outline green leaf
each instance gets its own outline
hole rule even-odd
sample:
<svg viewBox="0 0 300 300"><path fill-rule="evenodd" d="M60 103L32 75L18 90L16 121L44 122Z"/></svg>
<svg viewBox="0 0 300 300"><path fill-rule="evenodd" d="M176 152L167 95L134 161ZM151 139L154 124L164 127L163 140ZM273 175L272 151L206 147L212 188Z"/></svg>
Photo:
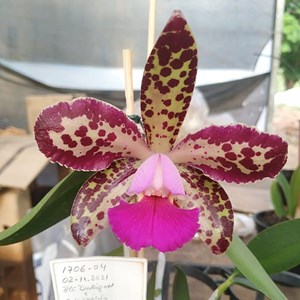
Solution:
<svg viewBox="0 0 300 300"><path fill-rule="evenodd" d="M243 277L234 277L233 282L233 284L239 285L245 287L245 288L258 291L258 290L255 285L253 285L250 281Z"/></svg>
<svg viewBox="0 0 300 300"><path fill-rule="evenodd" d="M243 275L259 289L263 293L268 297L273 300L278 300L287 299L272 280L266 272L262 266L253 254L249 249L237 235L234 235L233 240L226 253L227 255ZM272 244L268 244L273 246Z"/></svg>
<svg viewBox="0 0 300 300"><path fill-rule="evenodd" d="M119 247L105 254L105 256L124 256L124 247L122 246Z"/></svg>
<svg viewBox="0 0 300 300"><path fill-rule="evenodd" d="M291 192L291 197L290 195L291 201L291 216L294 217L295 215L298 204L300 201L300 167L298 167L293 173L291 177L290 185L291 189L290 194Z"/></svg>
<svg viewBox="0 0 300 300"><path fill-rule="evenodd" d="M11 227L0 233L0 245L6 245L11 244L25 240L33 236L54 225L70 215L70 212L73 201L79 189L82 185L93 173L91 172L72 172L46 194L38 204L17 223Z"/></svg>
<svg viewBox="0 0 300 300"><path fill-rule="evenodd" d="M254 254L269 274L285 271L299 264L300 264L300 225L300 219L296 219L292 220L286 221L270 227L261 232L250 241L248 245L249 248Z"/></svg>
<svg viewBox="0 0 300 300"><path fill-rule="evenodd" d="M127 116L137 124L141 124L141 117L138 115L129 115Z"/></svg>
<svg viewBox="0 0 300 300"><path fill-rule="evenodd" d="M187 279L185 274L181 268L177 266L175 266L176 270L176 272L173 284L173 300L190 300L190 298L188 286Z"/></svg>
<svg viewBox="0 0 300 300"><path fill-rule="evenodd" d="M282 217L287 215L287 212L284 206L282 194L278 184L276 181L273 181L271 185L271 189L270 190L271 194L271 198L273 206L275 212L278 217Z"/></svg>
<svg viewBox="0 0 300 300"><path fill-rule="evenodd" d="M291 200L290 195L291 195L289 182L288 181L285 176L281 173L278 173L280 174L276 176L276 180L282 190L283 194L287 204L288 208L288 214L291 215Z"/></svg>
<svg viewBox="0 0 300 300"><path fill-rule="evenodd" d="M155 300L155 295L156 297L155 290L156 273L156 265L148 281L147 288L147 298L145 299L150 300Z"/></svg>

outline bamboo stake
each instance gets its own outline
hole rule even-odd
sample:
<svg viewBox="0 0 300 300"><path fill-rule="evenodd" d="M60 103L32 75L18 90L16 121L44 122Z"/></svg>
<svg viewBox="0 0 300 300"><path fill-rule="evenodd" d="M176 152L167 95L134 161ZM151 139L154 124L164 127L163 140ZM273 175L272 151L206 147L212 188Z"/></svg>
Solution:
<svg viewBox="0 0 300 300"><path fill-rule="evenodd" d="M123 64L125 79L125 87L126 109L126 115L130 115L134 114L134 94L133 90L132 67L132 57L130 49L123 49ZM149 0L148 33L147 55L148 57L154 45L155 35L155 14L156 0ZM127 257L144 257L144 250L136 251L130 249L124 245L124 255Z"/></svg>
<svg viewBox="0 0 300 300"><path fill-rule="evenodd" d="M154 45L155 37L155 22L156 4L156 0L149 0L149 6L148 25L148 42L147 51L147 55L148 57Z"/></svg>
<svg viewBox="0 0 300 300"><path fill-rule="evenodd" d="M123 49L123 67L124 71L125 87L126 110L126 115L132 115L134 112L134 95L133 91L132 70L132 57L131 50L129 49ZM132 250L124 244L124 256L127 257L137 257L137 252Z"/></svg>
<svg viewBox="0 0 300 300"><path fill-rule="evenodd" d="M130 115L134 114L134 93L133 88L132 67L132 54L130 49L123 49L123 64L125 80L125 87L126 109L126 115ZM124 244L124 256L129 257L143 257L143 251L138 251L132 250L126 246Z"/></svg>
<svg viewBox="0 0 300 300"><path fill-rule="evenodd" d="M133 88L132 67L132 54L130 49L123 49L123 64L125 79L125 88L126 108L126 115L130 115L134 114L134 93Z"/></svg>

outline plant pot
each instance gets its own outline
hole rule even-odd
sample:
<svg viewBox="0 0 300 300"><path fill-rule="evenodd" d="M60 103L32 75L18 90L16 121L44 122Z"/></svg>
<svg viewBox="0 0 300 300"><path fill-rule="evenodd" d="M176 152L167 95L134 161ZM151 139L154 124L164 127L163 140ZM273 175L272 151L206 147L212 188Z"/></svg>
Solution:
<svg viewBox="0 0 300 300"><path fill-rule="evenodd" d="M287 218L283 217L279 217L275 214L274 210L269 210L267 211L261 211L254 214L253 217L256 227L257 232L260 232L265 229L273 225L280 223L280 222L288 220Z"/></svg>
<svg viewBox="0 0 300 300"><path fill-rule="evenodd" d="M254 214L253 217L256 227L256 229L258 233L267 228L273 225L275 225L283 221L289 220L287 218L283 217L279 218L272 209L267 211L261 211ZM290 272L300 275L300 265L298 265L293 268L288 270Z"/></svg>

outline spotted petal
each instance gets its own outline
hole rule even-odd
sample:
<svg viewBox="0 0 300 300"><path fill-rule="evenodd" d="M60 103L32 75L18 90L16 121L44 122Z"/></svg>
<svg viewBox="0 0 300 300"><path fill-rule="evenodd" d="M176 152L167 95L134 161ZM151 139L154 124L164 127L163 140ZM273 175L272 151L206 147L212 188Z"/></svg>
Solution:
<svg viewBox="0 0 300 300"><path fill-rule="evenodd" d="M98 172L84 183L82 187L79 191L74 201L71 213L71 228L73 236L79 245L87 245L102 229L106 227L108 223L107 216L107 210L112 207L118 204L120 200L126 198L125 194L131 181L130 179L132 174L134 173L141 162L133 159L122 159L112 163L108 169Z"/></svg>
<svg viewBox="0 0 300 300"><path fill-rule="evenodd" d="M197 70L197 50L195 42L189 27L181 12L175 11L169 20L153 49L147 61L144 72L141 89L141 110L144 127L148 145L155 152L165 153L169 151L174 143L189 106L194 86Z"/></svg>
<svg viewBox="0 0 300 300"><path fill-rule="evenodd" d="M210 126L184 138L168 155L175 163L189 163L200 169L207 175L215 180L223 180L238 183L251 182L268 177L275 177L285 164L287 157L287 143L278 136L259 132L254 128L238 124L229 126Z"/></svg>
<svg viewBox="0 0 300 300"><path fill-rule="evenodd" d="M199 234L201 238L211 249L214 254L224 253L232 240L233 228L233 212L231 204L225 191L218 183L205 176L200 170L188 166L178 165L179 171L183 179L188 199L177 200L180 208L188 208L199 207L199 223L200 225Z"/></svg>
<svg viewBox="0 0 300 300"><path fill-rule="evenodd" d="M198 220L199 210L196 208L189 210L179 208L170 203L169 199L156 196L145 196L140 202L133 204L129 204L123 201L121 201L119 206L109 209L108 214L110 223L113 231L122 242L133 249L139 250L143 247L147 247L152 246L162 252L174 251L193 238L199 227Z"/></svg>
<svg viewBox="0 0 300 300"><path fill-rule="evenodd" d="M40 150L52 161L76 170L92 170L97 171L106 168L114 160L123 157L134 157L143 159L151 154L144 141L142 136L135 123L128 118L122 111L102 101L91 98L79 98L69 102L61 102L42 111L37 120L35 126L35 137Z"/></svg>

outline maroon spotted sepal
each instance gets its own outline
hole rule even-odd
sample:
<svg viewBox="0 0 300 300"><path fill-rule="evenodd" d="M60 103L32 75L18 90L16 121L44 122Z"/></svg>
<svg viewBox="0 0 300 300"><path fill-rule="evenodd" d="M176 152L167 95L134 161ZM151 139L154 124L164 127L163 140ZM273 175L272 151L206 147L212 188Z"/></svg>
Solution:
<svg viewBox="0 0 300 300"><path fill-rule="evenodd" d="M197 70L197 50L194 38L188 25L181 12L175 11L169 20L156 43L147 61L144 72L141 89L141 108L143 123L148 145L154 152L165 153L171 149L174 143L186 114L194 88Z"/></svg>

